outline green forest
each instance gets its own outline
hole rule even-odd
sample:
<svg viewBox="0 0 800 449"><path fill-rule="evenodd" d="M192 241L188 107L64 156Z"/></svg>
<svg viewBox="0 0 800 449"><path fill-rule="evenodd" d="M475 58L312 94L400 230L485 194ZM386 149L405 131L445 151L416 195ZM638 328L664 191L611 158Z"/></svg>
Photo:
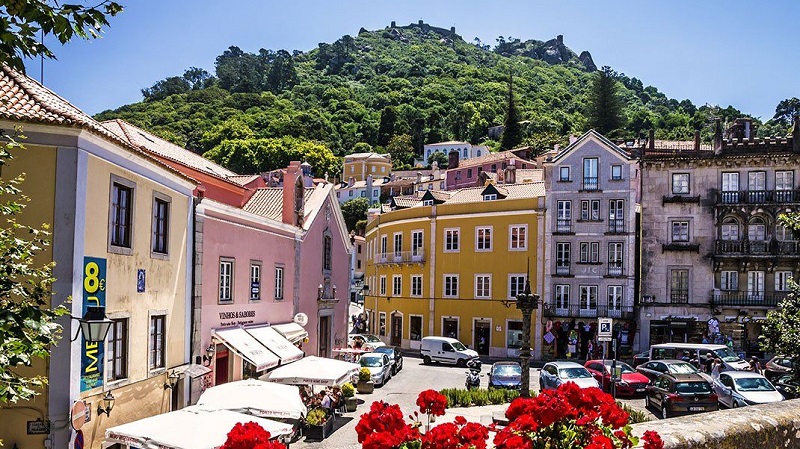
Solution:
<svg viewBox="0 0 800 449"><path fill-rule="evenodd" d="M323 43L309 52L264 49L252 54L233 46L216 58L214 74L194 67L142 89L143 101L97 114L99 120L122 118L241 173L254 173L284 166L287 158L302 158L312 163L316 176L339 174L342 155L374 150L392 154L395 167L407 167L426 143L459 139L500 149L502 139L489 140L488 128L503 124L509 108L522 125L516 142L543 150L594 127L613 138L630 139L645 135L654 127L658 139L690 140L697 128L709 140L714 117L724 122L748 115L731 106L697 105L688 100L669 99L655 87L605 66L598 70L587 51L578 56L558 38L545 42L500 36L492 46L477 39L467 42L453 31L420 24L369 31L362 28L356 37L347 35L332 43ZM797 104L786 104L792 110L764 124L757 120L760 135L782 135L788 132L790 114L800 109Z"/></svg>

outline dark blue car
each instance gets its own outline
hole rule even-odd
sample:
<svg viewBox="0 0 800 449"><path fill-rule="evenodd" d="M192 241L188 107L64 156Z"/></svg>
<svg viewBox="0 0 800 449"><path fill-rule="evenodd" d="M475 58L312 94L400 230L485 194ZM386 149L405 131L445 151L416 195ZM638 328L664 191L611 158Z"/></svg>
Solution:
<svg viewBox="0 0 800 449"><path fill-rule="evenodd" d="M508 388L519 389L521 386L521 377L522 371L519 363L511 361L506 361L502 362L497 362L493 364L489 374L489 388Z"/></svg>

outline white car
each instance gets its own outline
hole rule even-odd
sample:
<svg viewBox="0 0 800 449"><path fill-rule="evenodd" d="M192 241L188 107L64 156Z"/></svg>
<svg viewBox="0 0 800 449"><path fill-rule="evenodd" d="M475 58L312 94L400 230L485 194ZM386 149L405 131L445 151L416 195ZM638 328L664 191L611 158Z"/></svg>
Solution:
<svg viewBox="0 0 800 449"><path fill-rule="evenodd" d="M371 334L350 334L348 337L348 346L352 348L358 348L358 342L362 343L361 344L360 349L369 350L382 346L386 346L386 344L376 336Z"/></svg>
<svg viewBox="0 0 800 449"><path fill-rule="evenodd" d="M713 388L718 397L720 404L733 408L750 405L782 401L784 398L766 378L758 373L745 371L727 371L719 374L719 378L714 380Z"/></svg>
<svg viewBox="0 0 800 449"><path fill-rule="evenodd" d="M569 362L557 361L555 362L550 362L544 365L540 372L540 390L549 389L555 389L563 383L572 382L582 388L599 387L598 382L584 366L574 362Z"/></svg>
<svg viewBox="0 0 800 449"><path fill-rule="evenodd" d="M372 380L376 386L381 386L387 382L392 376L392 364L387 354L381 353L364 353L360 359L360 365L367 368L370 372Z"/></svg>

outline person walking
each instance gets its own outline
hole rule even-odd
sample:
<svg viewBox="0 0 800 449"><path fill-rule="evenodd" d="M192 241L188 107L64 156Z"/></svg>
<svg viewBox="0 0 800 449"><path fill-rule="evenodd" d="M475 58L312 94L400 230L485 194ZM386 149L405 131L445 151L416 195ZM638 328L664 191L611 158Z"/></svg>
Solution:
<svg viewBox="0 0 800 449"><path fill-rule="evenodd" d="M718 379L719 375L722 370L722 360L718 358L715 358L712 366L711 375L712 379Z"/></svg>
<svg viewBox="0 0 800 449"><path fill-rule="evenodd" d="M704 361L703 362L704 372L708 374L710 374L713 366L714 358L712 353L708 352Z"/></svg>
<svg viewBox="0 0 800 449"><path fill-rule="evenodd" d="M762 371L760 362L756 356L752 356L749 363L750 365L749 369L754 372L759 373L757 374L762 374Z"/></svg>

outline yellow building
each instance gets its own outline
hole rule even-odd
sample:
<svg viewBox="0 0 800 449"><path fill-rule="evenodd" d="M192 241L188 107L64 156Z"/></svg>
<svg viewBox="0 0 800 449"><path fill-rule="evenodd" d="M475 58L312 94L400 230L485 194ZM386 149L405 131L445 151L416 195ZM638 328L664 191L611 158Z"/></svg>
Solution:
<svg viewBox="0 0 800 449"><path fill-rule="evenodd" d="M392 167L392 162L389 154L381 154L371 152L367 153L356 153L345 156L343 165L342 182L347 182L351 178L355 181L366 181L367 176L371 174L374 179L382 178L390 175Z"/></svg>
<svg viewBox="0 0 800 449"><path fill-rule="evenodd" d="M53 304L62 304L70 297L71 316L82 317L88 306L103 306L113 324L104 344L87 343L80 335L77 320L64 319L63 339L52 350L50 359L32 367L32 371L48 375L50 385L33 400L0 407L0 439L6 447L35 448L74 448L79 426L85 448L102 448L106 428L168 411L186 403L193 377L185 372L190 360L190 313L192 252L193 194L196 183L115 136L90 117L31 79L2 65L0 72L0 125L5 131L22 126L25 146L1 175L7 179L19 173L27 173L23 191L31 199L20 220L35 227L47 222L53 226L52 244L43 258L56 263ZM82 417L69 414L77 402L83 402L87 408ZM173 388L165 388L169 374L184 372ZM112 412L100 415L100 405L106 410L110 396L114 397Z"/></svg>
<svg viewBox="0 0 800 449"><path fill-rule="evenodd" d="M417 350L423 336L453 336L483 355L495 357L514 357L518 355L522 332L521 312L514 305L515 296L523 290L529 269L532 292L541 295L543 276L542 265L544 217L544 183L538 182L525 184L490 185L448 192L428 191L420 197L397 197L383 211L373 210L367 224L365 275L369 287L364 306L370 317L371 330L388 343ZM541 335L538 313L533 313L533 335ZM532 338L532 346L537 356L541 353L540 339Z"/></svg>

